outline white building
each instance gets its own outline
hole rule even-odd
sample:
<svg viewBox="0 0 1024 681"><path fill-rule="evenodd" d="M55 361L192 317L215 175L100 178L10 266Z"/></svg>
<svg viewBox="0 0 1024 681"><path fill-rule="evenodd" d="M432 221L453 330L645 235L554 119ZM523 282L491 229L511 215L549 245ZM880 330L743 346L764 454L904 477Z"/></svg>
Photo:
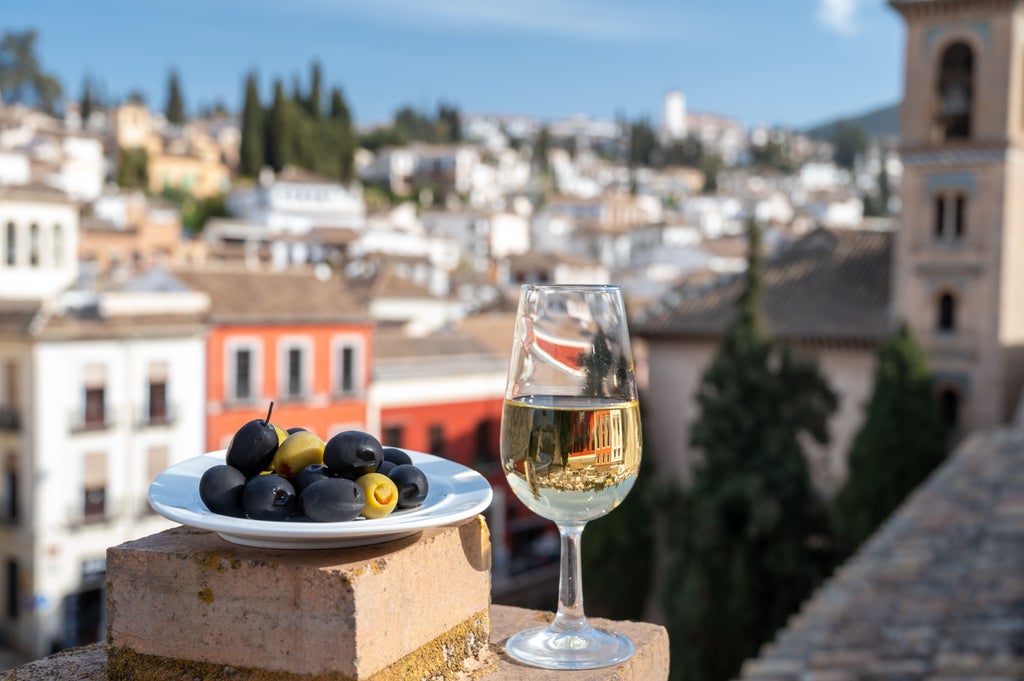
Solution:
<svg viewBox="0 0 1024 681"><path fill-rule="evenodd" d="M77 254L79 231L77 205L64 192L41 185L0 186L0 299L37 299L55 294L71 285L77 276Z"/></svg>
<svg viewBox="0 0 1024 681"><path fill-rule="evenodd" d="M686 102L684 94L678 90L671 90L665 94L664 103L663 135L669 141L683 140L687 135L687 121Z"/></svg>
<svg viewBox="0 0 1024 681"><path fill-rule="evenodd" d="M37 658L59 648L103 639L105 548L172 526L149 510L147 495L150 482L166 466L201 453L204 441L205 329L201 319L209 300L164 277L150 276L125 283L119 290L69 289L78 277L76 258L79 230L77 207L66 195L51 188L0 187L0 466L0 550L5 587L0 635L9 645Z"/></svg>
<svg viewBox="0 0 1024 681"><path fill-rule="evenodd" d="M270 171L263 175L260 182L254 186L231 191L226 198L227 210L235 217L251 223L266 226L273 235L303 235L318 227L328 227L361 229L365 223L366 210L361 190L305 171L289 167L274 177Z"/></svg>
<svg viewBox="0 0 1024 681"><path fill-rule="evenodd" d="M105 554L107 547L170 528L173 524L150 511L147 495L150 483L164 467L202 453L205 362L204 330L198 315L182 314L204 304L192 294L163 293L132 300L121 297L108 311L103 298L67 308L44 304L29 308L0 303L0 413L5 415L0 428L0 449L6 472L0 494L0 551L4 552L5 618L0 628L10 645L37 658L60 648L99 641L104 637L105 585ZM161 298L174 299L168 308L158 304Z"/></svg>

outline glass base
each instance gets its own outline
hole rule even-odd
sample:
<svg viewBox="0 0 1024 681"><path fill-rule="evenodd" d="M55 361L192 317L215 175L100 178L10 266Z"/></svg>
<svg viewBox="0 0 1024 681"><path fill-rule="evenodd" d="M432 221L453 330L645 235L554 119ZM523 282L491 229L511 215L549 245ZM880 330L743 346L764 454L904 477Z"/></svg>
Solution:
<svg viewBox="0 0 1024 681"><path fill-rule="evenodd" d="M573 631L557 631L547 627L533 628L519 632L510 637L506 644L506 650L512 658L529 665L542 668L559 670L590 669L612 666L628 660L634 654L634 646L630 639L621 634L594 628L588 625L584 629Z"/></svg>

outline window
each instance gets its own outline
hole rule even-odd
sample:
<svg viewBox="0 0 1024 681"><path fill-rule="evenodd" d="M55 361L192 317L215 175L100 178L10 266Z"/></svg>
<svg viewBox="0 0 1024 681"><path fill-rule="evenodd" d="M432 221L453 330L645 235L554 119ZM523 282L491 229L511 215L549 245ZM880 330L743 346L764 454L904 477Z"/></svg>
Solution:
<svg viewBox="0 0 1024 681"><path fill-rule="evenodd" d="M18 365L15 360L9 360L4 363L4 386L3 397L0 401L0 430L18 430L20 427L19 396Z"/></svg>
<svg viewBox="0 0 1024 681"><path fill-rule="evenodd" d="M404 435L404 428L401 426L391 425L393 426L385 426L382 430L382 439L381 441L384 446L396 447L400 448L403 447Z"/></svg>
<svg viewBox="0 0 1024 681"><path fill-rule="evenodd" d="M151 381L149 385L148 408L148 423L168 423L167 393L167 386L166 382L153 382Z"/></svg>
<svg viewBox="0 0 1024 681"><path fill-rule="evenodd" d="M96 522L104 519L106 515L106 506L105 501L107 485L107 457L105 453L93 453L84 455L83 464L83 519L87 522Z"/></svg>
<svg viewBox="0 0 1024 681"><path fill-rule="evenodd" d="M17 242L16 227L13 222L7 222L5 230L5 243L6 247L5 256L5 263L9 266L14 266L17 260L16 255L16 248Z"/></svg>
<svg viewBox="0 0 1024 681"><path fill-rule="evenodd" d="M965 210L966 202L966 198L962 195L957 195L954 200L955 209L954 210L954 235L957 240L961 239L964 233Z"/></svg>
<svg viewBox="0 0 1024 681"><path fill-rule="evenodd" d="M446 453L443 424L434 424L430 425L428 433L428 452L435 455L443 455Z"/></svg>
<svg viewBox="0 0 1024 681"><path fill-rule="evenodd" d="M233 396L236 401L248 401L254 398L253 363L253 351L249 348L238 348L233 355Z"/></svg>
<svg viewBox="0 0 1024 681"><path fill-rule="evenodd" d="M147 422L153 424L167 423L169 419L169 414L167 400L167 384L168 368L166 362L152 362L149 367L148 398L148 405Z"/></svg>
<svg viewBox="0 0 1024 681"><path fill-rule="evenodd" d="M17 561L13 559L8 559L6 565L6 572L5 576L6 584L6 614L8 620L16 620L19 616L19 603L20 599L19 588L20 577L19 572L19 565Z"/></svg>
<svg viewBox="0 0 1024 681"><path fill-rule="evenodd" d="M947 292L941 295L938 302L938 320L937 327L940 332L951 332L955 330L955 300L953 295Z"/></svg>
<svg viewBox="0 0 1024 681"><path fill-rule="evenodd" d="M32 223L29 227L29 264L34 267L40 265L40 236L38 224Z"/></svg>
<svg viewBox="0 0 1024 681"><path fill-rule="evenodd" d="M498 423L493 419L483 419L477 423L476 431L474 459L478 467L486 467L494 465L498 459L495 446L498 436Z"/></svg>
<svg viewBox="0 0 1024 681"><path fill-rule="evenodd" d="M955 431L959 423L960 397L959 392L953 388L945 388L939 392L939 402L940 414L943 422L949 431Z"/></svg>
<svg viewBox="0 0 1024 681"><path fill-rule="evenodd" d="M4 519L9 522L16 522L19 518L19 509L20 503L18 493L19 486L17 460L15 456L12 454L8 457L4 480Z"/></svg>
<svg viewBox="0 0 1024 681"><path fill-rule="evenodd" d="M283 399L292 400L304 400L311 394L312 369L312 343L310 338L306 336L290 336L280 340L277 345L277 392Z"/></svg>
<svg viewBox="0 0 1024 681"><path fill-rule="evenodd" d="M362 339L354 336L335 337L333 343L334 363L332 377L334 394L340 396L353 396L359 394L362 388L362 378L361 374L362 360Z"/></svg>
<svg viewBox="0 0 1024 681"><path fill-rule="evenodd" d="M60 223L54 225L53 230L53 260L54 266L59 267L64 264L64 259L65 245L63 239L63 229Z"/></svg>
<svg viewBox="0 0 1024 681"><path fill-rule="evenodd" d="M304 392L303 351L299 348L290 348L287 352L287 369L286 392L287 396L293 398L299 398L303 396Z"/></svg>
<svg viewBox="0 0 1024 681"><path fill-rule="evenodd" d="M961 193L956 195L941 193L935 196L933 203L934 231L937 240L946 241L959 241L965 236L967 213L967 196Z"/></svg>
<svg viewBox="0 0 1024 681"><path fill-rule="evenodd" d="M936 122L941 141L970 137L972 124L971 120L973 93L973 52L966 43L956 43L946 48L941 57L937 85L937 113Z"/></svg>
<svg viewBox="0 0 1024 681"><path fill-rule="evenodd" d="M105 391L104 387L87 387L85 391L85 404L83 425L87 428L101 428L106 424L105 409Z"/></svg>
<svg viewBox="0 0 1024 681"><path fill-rule="evenodd" d="M105 410L105 399L106 371L104 366L99 364L94 364L85 366L84 387L84 406L82 426L87 429L103 428L107 422Z"/></svg>

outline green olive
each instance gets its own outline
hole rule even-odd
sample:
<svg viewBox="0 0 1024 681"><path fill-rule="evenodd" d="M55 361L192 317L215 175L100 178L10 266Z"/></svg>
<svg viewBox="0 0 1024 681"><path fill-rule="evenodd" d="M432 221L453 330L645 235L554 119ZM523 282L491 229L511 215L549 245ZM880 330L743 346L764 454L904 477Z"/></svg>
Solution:
<svg viewBox="0 0 1024 681"><path fill-rule="evenodd" d="M278 475L290 479L295 478L302 469L312 464L323 464L324 442L317 435L309 431L299 431L287 436L279 446L273 458L272 468Z"/></svg>
<svg viewBox="0 0 1024 681"><path fill-rule="evenodd" d="M362 512L363 517L370 519L377 519L387 517L395 508L399 498L397 486L391 479L384 475L377 473L368 473L356 479L356 483L363 489L366 499L366 504Z"/></svg>

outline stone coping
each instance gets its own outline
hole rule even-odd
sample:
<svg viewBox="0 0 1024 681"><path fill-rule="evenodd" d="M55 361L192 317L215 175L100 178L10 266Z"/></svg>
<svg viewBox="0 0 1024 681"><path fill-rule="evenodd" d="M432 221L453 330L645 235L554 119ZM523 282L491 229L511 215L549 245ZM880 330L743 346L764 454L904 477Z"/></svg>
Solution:
<svg viewBox="0 0 1024 681"><path fill-rule="evenodd" d="M526 667L508 657L504 650L504 640L517 631L551 619L550 613L493 604L490 609L491 637L489 646L471 668L444 681L534 681L559 680L592 681L663 681L668 678L669 662L669 643L667 631L659 625L628 621L616 622L595 618L591 621L597 626L613 628L632 638L637 650L636 654L623 664L603 669L571 672L557 672ZM93 645L70 649L16 668L0 674L0 681L107 681L107 646L101 642ZM204 678L203 681L243 681L227 667L219 678Z"/></svg>

